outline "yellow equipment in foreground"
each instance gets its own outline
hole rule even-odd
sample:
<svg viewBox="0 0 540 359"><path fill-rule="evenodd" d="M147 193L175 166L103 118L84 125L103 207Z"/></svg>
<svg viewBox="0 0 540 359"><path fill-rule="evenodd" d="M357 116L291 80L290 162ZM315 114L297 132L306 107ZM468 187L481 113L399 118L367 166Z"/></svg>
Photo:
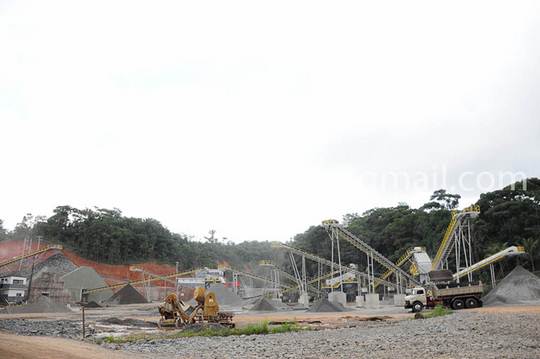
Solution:
<svg viewBox="0 0 540 359"><path fill-rule="evenodd" d="M234 328L234 324L232 321L233 313L223 312L219 312L219 305L216 298L215 293L211 292L207 293L203 287L197 287L194 292L194 298L196 306L187 305L182 301L178 299L176 293L171 293L166 297L164 302L158 307L161 317L158 323L158 327L167 326L173 326L180 328L188 324L201 323L216 323L227 327Z"/></svg>

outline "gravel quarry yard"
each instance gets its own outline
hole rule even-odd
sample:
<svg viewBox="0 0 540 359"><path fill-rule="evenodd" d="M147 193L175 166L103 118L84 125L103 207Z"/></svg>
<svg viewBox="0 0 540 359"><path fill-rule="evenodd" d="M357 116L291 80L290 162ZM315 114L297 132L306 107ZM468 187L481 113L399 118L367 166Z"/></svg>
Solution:
<svg viewBox="0 0 540 359"><path fill-rule="evenodd" d="M16 340L24 346L27 356L13 356L13 358L40 357L57 359L65 347L66 357L74 357L70 353L82 350L86 353L94 353L80 357L112 358L128 356L132 358L154 358L158 357L177 358L473 358L540 358L540 304L487 307L453 312L449 315L428 319L412 319L412 315L396 315L380 321L355 320L354 312L340 313L294 314L294 319L288 313L270 313L253 315L243 318L243 325L264 320L283 320L285 315L291 320L321 321L316 330L278 334L218 337L197 337L170 339L151 339L121 344L104 343L100 345L92 344L93 340L89 337L86 342L81 342L79 322L73 319L61 319L53 317L46 319L5 319L0 321L0 357L12 350L13 334L17 334ZM46 356L44 352L45 338L58 341L54 355ZM112 309L100 310L95 313L109 313Z"/></svg>
<svg viewBox="0 0 540 359"><path fill-rule="evenodd" d="M191 358L332 358L422 358L540 358L540 313L490 313L463 311L446 316L428 319L375 322L367 322L355 328L348 328L267 335L232 337L199 337L131 343L118 345L106 344L108 348L146 354L150 357Z"/></svg>

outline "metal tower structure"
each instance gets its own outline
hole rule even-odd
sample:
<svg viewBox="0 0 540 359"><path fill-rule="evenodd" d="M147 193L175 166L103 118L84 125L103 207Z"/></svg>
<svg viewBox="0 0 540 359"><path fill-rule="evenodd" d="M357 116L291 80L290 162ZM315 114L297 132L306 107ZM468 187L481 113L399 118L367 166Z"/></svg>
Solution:
<svg viewBox="0 0 540 359"><path fill-rule="evenodd" d="M368 285L370 289L370 293L374 291L376 282L374 271L375 267L374 263L376 262L381 265L387 270L392 269L396 275L397 279L394 287L399 291L408 286L407 280L411 284L419 285L420 283L410 274L395 264L358 237L346 229L336 220L326 220L322 222L322 224L329 234L331 238L336 236L345 240L361 251L366 254L367 262Z"/></svg>
<svg viewBox="0 0 540 359"><path fill-rule="evenodd" d="M307 259L311 260L320 264L331 268L335 268L335 272L339 272L340 269L342 273L346 272L350 272L354 273L364 280L368 280L369 276L365 273L355 269L345 266L339 264L305 251L285 244L280 242L273 242L272 247L276 249L280 249L291 252L296 255L303 256ZM389 287L397 288L397 284L375 277L374 278L375 283L379 283ZM318 281L322 278L317 278Z"/></svg>
<svg viewBox="0 0 540 359"><path fill-rule="evenodd" d="M470 206L461 211L453 211L451 220L444 235L436 254L432 262L432 270L436 270L449 269L449 265L448 260L453 250L455 257L455 272L459 272L461 269L466 268L472 265L472 247L471 224L471 219L476 218L479 214L480 210L479 206ZM467 274L469 281L472 281L472 271ZM459 277L457 281L459 284Z"/></svg>

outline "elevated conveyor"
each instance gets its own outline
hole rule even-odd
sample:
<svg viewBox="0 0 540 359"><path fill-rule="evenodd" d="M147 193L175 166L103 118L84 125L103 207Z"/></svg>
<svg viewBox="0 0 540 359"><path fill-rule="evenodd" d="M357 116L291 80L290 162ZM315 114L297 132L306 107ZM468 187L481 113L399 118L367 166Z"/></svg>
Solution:
<svg viewBox="0 0 540 359"><path fill-rule="evenodd" d="M273 242L272 245L273 248L286 250L293 253L298 255L303 256L308 259L327 266L331 268L333 267L339 269L343 272L351 272L367 280L370 280L369 276L365 273L348 267L346 266L340 265L331 261L302 250L285 244L280 242ZM386 281L379 278L375 276L375 283L383 284L386 286L396 288L397 284Z"/></svg>
<svg viewBox="0 0 540 359"><path fill-rule="evenodd" d="M493 264L509 256L520 255L525 253L524 246L511 246L476 263L470 266L459 271L453 275L453 279L456 280L469 274L477 271Z"/></svg>
<svg viewBox="0 0 540 359"><path fill-rule="evenodd" d="M416 285L420 284L414 277L388 259L365 242L342 226L337 220L327 220L322 222L322 224L329 232L334 231L338 236L346 241L372 258L381 265L388 270L392 270Z"/></svg>
<svg viewBox="0 0 540 359"><path fill-rule="evenodd" d="M112 285L95 288L87 289L83 289L82 294L84 295L106 290L112 289L116 289L121 288L129 284L133 286L133 285L137 285L144 284L160 280L166 280L170 278L180 277L188 275L195 273L201 269L199 269L183 272L177 272L170 274L162 276L157 275L153 275L153 277L141 280L133 281L129 281Z"/></svg>
<svg viewBox="0 0 540 359"><path fill-rule="evenodd" d="M461 211L453 211L451 220L446 230L440 245L432 262L432 270L439 270L443 269L444 264L451 252L452 248L453 248L461 230L465 223L468 225L469 220L478 216L481 210L478 205L468 207Z"/></svg>

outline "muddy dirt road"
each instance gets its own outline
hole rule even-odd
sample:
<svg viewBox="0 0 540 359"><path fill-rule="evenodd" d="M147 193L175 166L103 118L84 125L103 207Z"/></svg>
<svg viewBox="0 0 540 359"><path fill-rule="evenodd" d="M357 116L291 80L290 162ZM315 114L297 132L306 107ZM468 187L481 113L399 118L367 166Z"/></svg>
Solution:
<svg viewBox="0 0 540 359"><path fill-rule="evenodd" d="M109 359L133 359L144 358L144 356L135 354L108 350L97 345L85 343L67 339L48 337L39 337L21 336L0 332L0 358L5 359L101 359L105 358Z"/></svg>

